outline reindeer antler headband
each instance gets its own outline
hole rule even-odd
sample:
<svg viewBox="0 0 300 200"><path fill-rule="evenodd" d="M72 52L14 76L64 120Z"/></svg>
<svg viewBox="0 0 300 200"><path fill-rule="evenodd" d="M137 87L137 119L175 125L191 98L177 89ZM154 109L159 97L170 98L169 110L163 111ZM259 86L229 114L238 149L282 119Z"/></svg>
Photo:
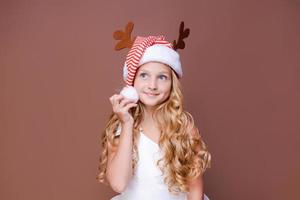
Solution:
<svg viewBox="0 0 300 200"><path fill-rule="evenodd" d="M184 22L181 22L179 30L179 34L178 41L174 40L172 45L170 42L166 41L164 35L157 36L139 37L141 36L134 37L132 40L131 36L133 29L134 25L131 21L125 26L125 31L120 30L114 31L113 37L117 40L121 40L115 45L115 50L120 50L126 48L131 48L127 56L123 69L123 77L128 87L133 85L134 78L137 71L138 67L148 62L160 62L165 64L171 67L175 71L179 78L183 77L182 76L182 70L179 55L176 51L178 49L185 49L185 42L182 40L189 36L190 30L188 29L184 29Z"/></svg>
<svg viewBox="0 0 300 200"><path fill-rule="evenodd" d="M136 37L131 38L132 30L133 32L134 24L131 22L130 22L126 25L125 30L126 31L118 30L113 33L114 40L120 40L115 46L115 50L119 51L125 48L131 48L134 42L135 38ZM184 49L185 47L185 42L182 40L189 36L190 30L189 28L185 29L184 28L184 22L182 21L180 25L179 31L179 35L178 39L173 41L173 48L176 52L178 48L179 49Z"/></svg>

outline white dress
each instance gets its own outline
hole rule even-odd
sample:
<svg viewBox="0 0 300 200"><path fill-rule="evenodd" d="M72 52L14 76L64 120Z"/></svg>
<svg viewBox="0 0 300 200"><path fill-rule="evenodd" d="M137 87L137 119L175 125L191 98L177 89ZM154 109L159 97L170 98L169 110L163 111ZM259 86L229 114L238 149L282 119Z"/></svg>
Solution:
<svg viewBox="0 0 300 200"><path fill-rule="evenodd" d="M140 138L138 144L138 149L139 159L136 167L136 171L124 192L112 198L111 200L187 200L187 193L181 193L178 195L174 195L169 192L167 185L164 184L162 173L156 164L159 159L161 158L162 154L158 145L143 133L141 129ZM120 130L118 130L116 135L120 134ZM204 200L209 200L205 195Z"/></svg>

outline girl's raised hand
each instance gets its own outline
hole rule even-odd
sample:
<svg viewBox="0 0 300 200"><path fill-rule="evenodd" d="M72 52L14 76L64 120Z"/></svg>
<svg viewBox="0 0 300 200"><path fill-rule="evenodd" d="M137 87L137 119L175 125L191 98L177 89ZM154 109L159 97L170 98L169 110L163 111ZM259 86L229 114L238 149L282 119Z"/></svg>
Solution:
<svg viewBox="0 0 300 200"><path fill-rule="evenodd" d="M128 112L130 108L137 106L137 104L132 101L133 100L128 99L123 96L119 94L116 94L112 96L109 99L112 105L113 111L118 117L121 123L124 124L128 123L132 123L134 122L133 118L129 112Z"/></svg>

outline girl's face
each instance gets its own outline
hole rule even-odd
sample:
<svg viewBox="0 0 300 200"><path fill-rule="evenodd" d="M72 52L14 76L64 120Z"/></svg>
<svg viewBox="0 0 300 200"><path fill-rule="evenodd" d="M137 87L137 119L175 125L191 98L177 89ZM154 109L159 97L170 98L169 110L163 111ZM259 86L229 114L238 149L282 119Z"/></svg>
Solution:
<svg viewBox="0 0 300 200"><path fill-rule="evenodd" d="M139 68L135 77L134 83L134 87L135 87L139 95L140 101L147 107L154 107L165 101L169 97L171 89L172 84L172 80L171 69L167 65L157 62L149 62L139 67Z"/></svg>

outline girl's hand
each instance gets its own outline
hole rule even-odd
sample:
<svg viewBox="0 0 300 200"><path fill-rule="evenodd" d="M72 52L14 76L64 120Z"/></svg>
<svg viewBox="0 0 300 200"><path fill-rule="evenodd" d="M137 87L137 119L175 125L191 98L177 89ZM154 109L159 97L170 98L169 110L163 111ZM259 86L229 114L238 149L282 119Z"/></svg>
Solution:
<svg viewBox="0 0 300 200"><path fill-rule="evenodd" d="M119 94L116 94L112 96L109 99L112 105L113 111L118 117L122 125L123 124L132 123L134 122L133 118L129 112L128 112L130 108L137 106L137 104L132 101L133 100L127 99L123 96Z"/></svg>

